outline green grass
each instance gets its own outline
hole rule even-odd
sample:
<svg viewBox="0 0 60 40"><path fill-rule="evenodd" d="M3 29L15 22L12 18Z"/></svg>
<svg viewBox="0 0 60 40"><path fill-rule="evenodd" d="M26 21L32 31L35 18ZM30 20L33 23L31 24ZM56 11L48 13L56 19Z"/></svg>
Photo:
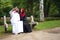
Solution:
<svg viewBox="0 0 60 40"><path fill-rule="evenodd" d="M4 33L5 31L4 30L4 26L0 26L0 33ZM9 25L8 30L8 32L11 32L12 31L12 27L13 26Z"/></svg>
<svg viewBox="0 0 60 40"><path fill-rule="evenodd" d="M11 34L12 30L12 26L10 25L9 24L8 31L7 33L5 33L4 28L5 27L0 25L0 38L3 38Z"/></svg>
<svg viewBox="0 0 60 40"><path fill-rule="evenodd" d="M52 20L54 21L49 21L41 22L37 25L36 25L34 29L36 30L40 30L49 29L57 27L60 27L60 20Z"/></svg>
<svg viewBox="0 0 60 40"><path fill-rule="evenodd" d="M0 26L0 33L3 32L4 32L4 27L2 26Z"/></svg>

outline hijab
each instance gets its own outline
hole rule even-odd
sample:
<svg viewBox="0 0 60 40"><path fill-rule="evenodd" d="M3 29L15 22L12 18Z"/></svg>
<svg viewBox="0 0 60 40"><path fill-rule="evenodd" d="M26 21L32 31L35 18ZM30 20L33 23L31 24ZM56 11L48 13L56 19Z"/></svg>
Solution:
<svg viewBox="0 0 60 40"><path fill-rule="evenodd" d="M24 7L23 9L22 7L20 11L20 16L22 17L26 16L25 11Z"/></svg>

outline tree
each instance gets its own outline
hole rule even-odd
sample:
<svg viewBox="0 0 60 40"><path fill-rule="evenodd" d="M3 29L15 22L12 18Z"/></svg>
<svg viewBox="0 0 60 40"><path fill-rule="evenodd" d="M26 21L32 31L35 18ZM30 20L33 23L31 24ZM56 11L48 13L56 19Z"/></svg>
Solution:
<svg viewBox="0 0 60 40"><path fill-rule="evenodd" d="M6 21L6 16L3 9L9 7L11 7L12 6L10 1L6 0L1 0L0 3L0 7L2 15L3 13L4 20L4 24L5 32L7 32L8 25Z"/></svg>
<svg viewBox="0 0 60 40"><path fill-rule="evenodd" d="M44 11L45 17L48 17L49 13L49 11L51 3L52 0L44 0Z"/></svg>
<svg viewBox="0 0 60 40"><path fill-rule="evenodd" d="M55 15L58 17L60 17L60 0L53 0L54 4L55 2L56 7L58 10L57 9L58 13Z"/></svg>
<svg viewBox="0 0 60 40"><path fill-rule="evenodd" d="M7 15L5 14L9 12L6 11L10 10L8 9L13 7L13 6L11 2L11 0L1 0L0 3L0 11L1 9L0 13L1 11L0 15L0 17L2 13L2 17L4 15Z"/></svg>
<svg viewBox="0 0 60 40"><path fill-rule="evenodd" d="M40 2L40 21L44 21L44 4L43 6L44 0L39 0Z"/></svg>

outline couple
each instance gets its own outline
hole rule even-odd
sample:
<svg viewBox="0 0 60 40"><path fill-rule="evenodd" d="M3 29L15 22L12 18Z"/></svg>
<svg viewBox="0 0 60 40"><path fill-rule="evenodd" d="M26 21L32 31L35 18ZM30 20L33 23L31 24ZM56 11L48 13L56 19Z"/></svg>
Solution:
<svg viewBox="0 0 60 40"><path fill-rule="evenodd" d="M9 12L11 19L12 29L12 33L17 34L23 32L32 32L30 25L28 24L25 12L25 10L26 9L22 8L20 10L16 7L14 8Z"/></svg>

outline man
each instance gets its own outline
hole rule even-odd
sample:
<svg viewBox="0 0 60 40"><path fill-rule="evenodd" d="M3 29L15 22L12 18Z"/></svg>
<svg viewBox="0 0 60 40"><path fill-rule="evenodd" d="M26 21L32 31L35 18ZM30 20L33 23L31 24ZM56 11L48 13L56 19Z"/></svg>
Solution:
<svg viewBox="0 0 60 40"><path fill-rule="evenodd" d="M18 8L16 7L14 8L9 12L11 17L11 21L12 27L12 33L17 34L21 32L23 32L23 21L20 21L20 16L18 12Z"/></svg>

